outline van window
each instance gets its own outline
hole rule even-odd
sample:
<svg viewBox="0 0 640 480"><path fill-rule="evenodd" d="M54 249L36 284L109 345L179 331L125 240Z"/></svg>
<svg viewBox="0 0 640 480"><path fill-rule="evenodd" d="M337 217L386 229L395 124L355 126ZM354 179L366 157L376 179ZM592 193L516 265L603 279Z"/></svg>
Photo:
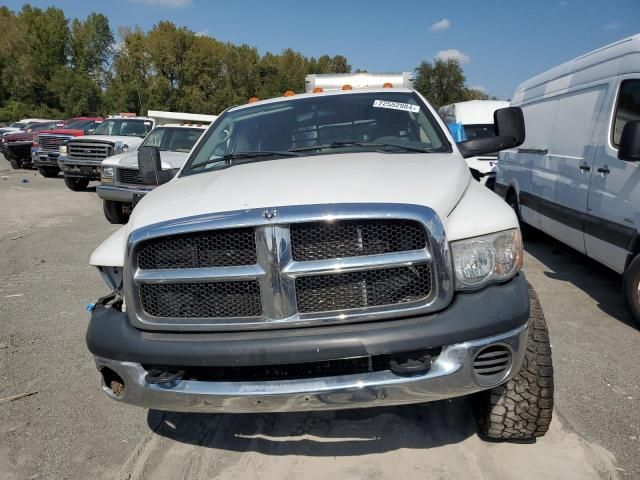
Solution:
<svg viewBox="0 0 640 480"><path fill-rule="evenodd" d="M628 121L640 121L640 80L628 80L622 82L619 93L616 108L614 119L614 127L612 133L612 142L615 146L619 145L621 135L624 127Z"/></svg>

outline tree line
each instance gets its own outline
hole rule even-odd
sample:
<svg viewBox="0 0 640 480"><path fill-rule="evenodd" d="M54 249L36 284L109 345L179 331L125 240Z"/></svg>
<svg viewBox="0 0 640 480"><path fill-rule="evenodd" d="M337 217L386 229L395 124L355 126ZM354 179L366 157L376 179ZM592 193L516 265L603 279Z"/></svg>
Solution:
<svg viewBox="0 0 640 480"><path fill-rule="evenodd" d="M138 28L119 28L117 42L106 15L92 12L85 20L67 18L61 9L53 7L42 9L26 4L18 13L0 6L0 30L4 33L0 48L0 121L9 121L24 117L66 118L82 115L127 112L145 113L149 109L203 113L218 113L228 106L245 102L251 97L268 98L281 95L287 90L304 92L304 75L312 73L350 73L353 69L344 55L307 57L291 49L261 55L255 47L222 42L163 20L146 32ZM482 92L467 88L461 66L454 60L423 61L415 70L415 86L436 107L454 101L489 98Z"/></svg>

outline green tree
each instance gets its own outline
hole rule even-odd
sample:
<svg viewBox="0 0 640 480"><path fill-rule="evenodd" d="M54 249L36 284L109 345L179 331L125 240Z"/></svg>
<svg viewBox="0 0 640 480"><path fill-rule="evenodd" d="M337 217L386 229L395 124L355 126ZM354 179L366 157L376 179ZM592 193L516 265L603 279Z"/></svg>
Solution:
<svg viewBox="0 0 640 480"><path fill-rule="evenodd" d="M466 91L465 82L466 78L458 61L452 59L442 60L438 59L431 63L425 60L417 67L414 82L414 86L431 104L436 109L443 105L464 100Z"/></svg>

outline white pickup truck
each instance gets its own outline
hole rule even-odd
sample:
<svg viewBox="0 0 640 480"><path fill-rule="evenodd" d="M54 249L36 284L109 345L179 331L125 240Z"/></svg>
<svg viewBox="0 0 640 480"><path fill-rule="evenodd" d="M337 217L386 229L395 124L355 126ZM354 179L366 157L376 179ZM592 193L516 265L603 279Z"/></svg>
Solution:
<svg viewBox="0 0 640 480"><path fill-rule="evenodd" d="M496 112L498 136L456 144L435 111L417 91L399 87L355 89L346 75L343 90L322 91L321 79L315 78L315 93L281 97L229 108L209 127L175 178L162 172L159 151L152 147L138 150L142 181L161 186L143 197L127 222L96 249L89 262L100 270L111 292L95 302L86 339L102 378L104 392L115 400L153 409L200 412L280 412L412 404L472 394L481 434L495 439L532 438L547 432L553 408L553 376L550 347L543 313L521 270L524 255L516 215L498 196L474 181L463 158L517 146L525 139L522 112L514 107Z"/></svg>
<svg viewBox="0 0 640 480"><path fill-rule="evenodd" d="M152 190L153 186L143 184L138 168L137 150L112 156L102 161L101 168L101 183L96 190L99 197L103 199L103 210L106 218L110 223L119 224L126 223L133 207L140 198ZM206 125L217 118L209 115L204 123L192 124L166 124L155 127L138 148L154 146L159 148L162 164L162 169L170 172L174 176L185 162L190 151L206 129Z"/></svg>

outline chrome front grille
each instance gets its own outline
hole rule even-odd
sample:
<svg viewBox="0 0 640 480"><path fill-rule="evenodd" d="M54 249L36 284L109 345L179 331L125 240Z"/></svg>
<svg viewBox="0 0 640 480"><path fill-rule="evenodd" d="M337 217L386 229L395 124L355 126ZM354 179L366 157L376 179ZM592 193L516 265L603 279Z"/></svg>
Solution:
<svg viewBox="0 0 640 480"><path fill-rule="evenodd" d="M346 273L300 277L295 280L298 312L305 313L348 310L362 308L409 303L427 298L431 292L432 279L430 265L420 264L415 266L395 268L370 270Z"/></svg>
<svg viewBox="0 0 640 480"><path fill-rule="evenodd" d="M200 317L207 318L216 317L220 318L247 317L256 317L262 314L262 310L259 286L257 281L238 281L236 282L199 283L155 284L144 284L141 288L141 299L143 310L151 316L181 318Z"/></svg>
<svg viewBox="0 0 640 480"><path fill-rule="evenodd" d="M431 209L412 205L379 204L278 207L276 219L260 208L181 219L136 230L130 235L125 279L125 292L131 322L139 328L171 330L230 330L295 327L364 321L428 313L445 307L452 298L451 268L448 247L439 218Z"/></svg>
<svg viewBox="0 0 640 480"><path fill-rule="evenodd" d="M37 136L41 150L50 153L59 153L59 147L70 138L73 136L65 135L61 135L41 134Z"/></svg>
<svg viewBox="0 0 640 480"><path fill-rule="evenodd" d="M71 140L67 144L68 152L68 156L70 159L81 160L92 160L98 162L112 155L113 155L113 147L110 143L100 142L77 141Z"/></svg>
<svg viewBox="0 0 640 480"><path fill-rule="evenodd" d="M252 265L257 262L255 232L253 228L241 228L217 231L199 232L156 238L143 243L138 250L138 267L142 269L174 269L197 268Z"/></svg>
<svg viewBox="0 0 640 480"><path fill-rule="evenodd" d="M370 255L422 249L426 247L426 236L424 228L419 222L405 220L380 219L376 220L351 220L345 221L304 223L291 225L291 243L293 260L302 261Z"/></svg>
<svg viewBox="0 0 640 480"><path fill-rule="evenodd" d="M138 169L117 168L117 179L118 183L122 184L143 185L142 179Z"/></svg>

